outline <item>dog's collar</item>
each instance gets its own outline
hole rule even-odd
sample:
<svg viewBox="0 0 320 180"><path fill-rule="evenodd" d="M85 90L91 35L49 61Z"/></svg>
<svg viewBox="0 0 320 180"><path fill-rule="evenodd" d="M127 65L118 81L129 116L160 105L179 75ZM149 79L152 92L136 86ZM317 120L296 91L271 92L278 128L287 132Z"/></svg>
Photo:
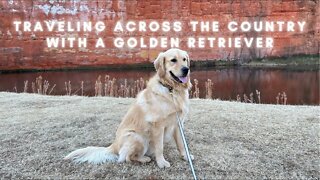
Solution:
<svg viewBox="0 0 320 180"><path fill-rule="evenodd" d="M159 82L162 86L166 87L169 91L171 94L173 91L173 87L169 85L164 83L159 80Z"/></svg>

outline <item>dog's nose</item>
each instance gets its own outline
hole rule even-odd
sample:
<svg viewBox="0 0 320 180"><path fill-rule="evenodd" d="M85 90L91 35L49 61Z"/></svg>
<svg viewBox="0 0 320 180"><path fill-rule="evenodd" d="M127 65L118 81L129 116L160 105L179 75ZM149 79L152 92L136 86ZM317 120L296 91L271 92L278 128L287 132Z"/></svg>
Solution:
<svg viewBox="0 0 320 180"><path fill-rule="evenodd" d="M188 74L189 70L189 68L188 67L184 67L181 69L183 76L186 76Z"/></svg>

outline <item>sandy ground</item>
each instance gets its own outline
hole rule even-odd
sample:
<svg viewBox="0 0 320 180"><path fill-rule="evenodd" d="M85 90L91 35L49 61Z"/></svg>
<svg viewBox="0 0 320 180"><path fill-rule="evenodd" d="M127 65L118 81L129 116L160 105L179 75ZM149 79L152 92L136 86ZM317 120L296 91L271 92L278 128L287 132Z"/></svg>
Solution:
<svg viewBox="0 0 320 180"><path fill-rule="evenodd" d="M110 163L101 165L75 164L63 160L64 156L73 150L88 146L107 146L112 142L118 124L133 100L124 98L63 96L45 96L33 94L20 94L0 92L0 178L53 178L57 179L66 178L82 179L86 178L137 179L186 179L192 177L187 163L179 158L174 144L168 144L165 149L165 158L172 163L170 169L159 169L153 161L148 164L120 164ZM185 123L187 139L189 139L191 151L195 157L195 169L200 179L239 179L250 178L254 179L271 178L319 178L319 141L320 131L319 120L320 106L293 106L248 104L215 100L205 100L193 99L191 103L190 119Z"/></svg>

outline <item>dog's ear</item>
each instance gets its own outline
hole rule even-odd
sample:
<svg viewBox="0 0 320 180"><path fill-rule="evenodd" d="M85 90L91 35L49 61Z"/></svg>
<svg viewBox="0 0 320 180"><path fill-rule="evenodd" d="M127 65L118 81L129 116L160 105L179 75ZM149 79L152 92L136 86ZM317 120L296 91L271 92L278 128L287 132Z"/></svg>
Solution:
<svg viewBox="0 0 320 180"><path fill-rule="evenodd" d="M156 58L154 62L154 66L156 70L160 77L166 76L165 75L165 59L164 54L165 53L161 52L160 53L157 58Z"/></svg>

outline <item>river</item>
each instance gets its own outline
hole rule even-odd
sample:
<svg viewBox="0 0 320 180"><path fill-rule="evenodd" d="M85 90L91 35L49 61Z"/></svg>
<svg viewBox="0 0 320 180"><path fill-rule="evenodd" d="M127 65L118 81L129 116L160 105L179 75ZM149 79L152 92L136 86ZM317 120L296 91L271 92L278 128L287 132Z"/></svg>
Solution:
<svg viewBox="0 0 320 180"><path fill-rule="evenodd" d="M319 105L319 69L310 70L306 69L293 69L257 68L231 67L229 68L219 68L197 69L192 69L191 78L193 83L193 79L197 79L199 83L200 94L200 98L204 98L206 93L205 88L205 81L210 78L213 83L213 98L225 100L236 100L238 95L243 101L244 93L249 98L252 91L254 100L258 103L258 97L255 90L260 91L260 98L261 103L276 104L278 94L285 92L287 100L286 104L313 105ZM124 71L116 70L85 70L63 71L30 72L24 73L8 73L0 74L0 91L23 92L24 86L24 81L28 80L28 92L32 92L31 82L35 81L35 78L41 75L44 80L48 80L50 84L49 88L56 84L50 95L66 95L65 82L71 81L72 89L71 94L76 94L80 95L82 91L80 88L83 80L83 94L87 96L95 96L95 82L100 74L102 77L102 81L107 74L112 78L116 78L119 86L127 79L128 85L132 85L135 80L142 78L146 80L154 74L154 70L150 69L148 70L145 69L141 70L128 70ZM282 96L279 96L279 102Z"/></svg>

